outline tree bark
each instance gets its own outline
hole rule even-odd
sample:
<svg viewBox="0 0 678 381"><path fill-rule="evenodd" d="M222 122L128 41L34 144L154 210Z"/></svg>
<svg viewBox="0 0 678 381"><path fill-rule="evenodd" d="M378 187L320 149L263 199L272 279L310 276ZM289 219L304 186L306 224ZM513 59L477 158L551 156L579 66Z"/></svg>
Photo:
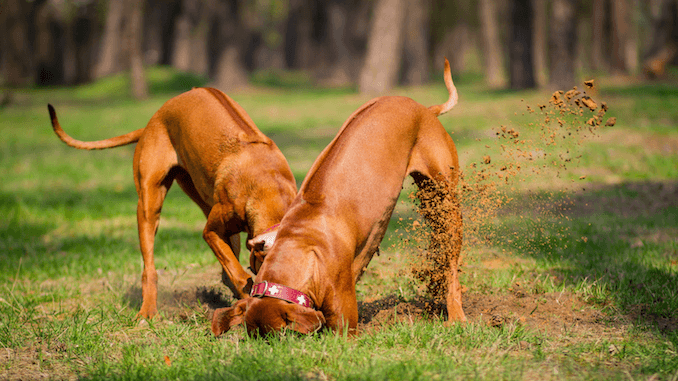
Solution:
<svg viewBox="0 0 678 381"><path fill-rule="evenodd" d="M533 13L531 0L513 0L511 3L511 28L509 54L510 66L509 64L510 84L510 88L514 90L533 88L535 84L532 51L532 33Z"/></svg>
<svg viewBox="0 0 678 381"><path fill-rule="evenodd" d="M606 6L606 0L593 0L592 20L591 22L592 26L591 33L592 38L591 45L591 68L594 70L603 70L608 67L607 54L605 54L605 42Z"/></svg>
<svg viewBox="0 0 678 381"><path fill-rule="evenodd" d="M347 86L355 83L352 73L352 58L351 51L348 45L348 39L349 5L346 0L334 0L327 3L327 42L329 49L330 67L326 76L321 81L323 85L336 87Z"/></svg>
<svg viewBox="0 0 678 381"><path fill-rule="evenodd" d="M496 5L496 0L479 0L478 4L481 28L481 34L485 67L486 81L491 88L499 88L505 85L503 57L497 21Z"/></svg>
<svg viewBox="0 0 678 381"><path fill-rule="evenodd" d="M678 55L678 2L674 0L650 0L649 4L650 12L650 30L649 37L643 57L643 71L646 77L651 79L655 78L664 77L666 66L674 61Z"/></svg>
<svg viewBox="0 0 678 381"><path fill-rule="evenodd" d="M534 14L533 31L533 42L532 47L533 59L536 83L539 87L543 87L547 85L548 79L547 54L548 50L547 43L548 17L547 2L543 0L532 0Z"/></svg>
<svg viewBox="0 0 678 381"><path fill-rule="evenodd" d="M32 59L30 39L27 21L31 10L32 4L22 0L5 0L2 5L2 9L0 12L0 50L2 53L2 62L3 76L7 85L12 86L24 86L30 84L31 80L32 64Z"/></svg>
<svg viewBox="0 0 678 381"><path fill-rule="evenodd" d="M403 83L409 85L420 85L424 83L428 80L429 63L429 57L428 53L429 45L430 16L431 0L409 0L407 3L404 37L403 62Z"/></svg>
<svg viewBox="0 0 678 381"><path fill-rule="evenodd" d="M243 55L246 48L246 38L249 34L247 28L242 21L241 9L243 5L240 0L230 0L228 3L221 2L217 9L216 13L221 21L216 26L217 34L216 45L222 47L217 54L218 58L215 65L214 86L227 93L246 86L248 82L247 73L244 62Z"/></svg>
<svg viewBox="0 0 678 381"><path fill-rule="evenodd" d="M406 4L405 0L376 0L372 22L368 39L366 58L359 79L359 91L364 94L378 94L387 92L394 87L397 82L399 73L403 47L403 35Z"/></svg>
<svg viewBox="0 0 678 381"><path fill-rule="evenodd" d="M101 44L101 48L98 61L94 69L94 78L101 78L122 71L127 65L123 64L124 60L122 52L123 33L124 23L125 0L108 0L108 5Z"/></svg>
<svg viewBox="0 0 678 381"><path fill-rule="evenodd" d="M208 42L208 36L210 29L210 19L211 15L210 2L206 1L182 0L180 13L176 20L174 38L174 42L172 64L177 69L202 75L208 75L209 71Z"/></svg>
<svg viewBox="0 0 678 381"><path fill-rule="evenodd" d="M286 21L285 32L285 64L287 68L294 69L309 69L313 61L313 20L314 2L307 0L291 0L289 16Z"/></svg>
<svg viewBox="0 0 678 381"><path fill-rule="evenodd" d="M628 73L627 53L627 43L629 39L629 8L627 0L613 0L611 4L612 42L611 40L611 68L614 74L624 74Z"/></svg>
<svg viewBox="0 0 678 381"><path fill-rule="evenodd" d="M143 17L143 2L136 0L127 0L126 3L127 13L128 11L126 30L128 47L130 74L130 79L132 94L135 99L139 100L148 98L148 87L146 81L143 65L142 39L143 27L142 23Z"/></svg>
<svg viewBox="0 0 678 381"><path fill-rule="evenodd" d="M175 0L146 0L144 7L144 19L143 23L144 27L143 33L144 37L143 45L144 57L144 63L149 66L170 63L166 59L168 45L166 41L171 39L172 31L171 25L173 14L177 9L180 2Z"/></svg>
<svg viewBox="0 0 678 381"><path fill-rule="evenodd" d="M553 0L552 5L552 13L549 43L550 69L550 86L555 89L564 90L568 90L575 85L575 74L576 34L576 0Z"/></svg>
<svg viewBox="0 0 678 381"><path fill-rule="evenodd" d="M477 10L475 1L467 0L457 0L453 2L446 0L433 0L430 18L430 28L433 41L433 58L432 67L441 72L444 67L444 57L449 60L451 71L453 75L465 72L468 58L468 52L474 48L476 38L474 21L477 17Z"/></svg>
<svg viewBox="0 0 678 381"><path fill-rule="evenodd" d="M97 4L94 2L85 2L80 4L75 4L76 8L71 30L71 34L74 58L75 64L74 68L75 76L75 83L87 83L93 79L96 57L94 53L98 42L100 38L98 31L100 27L97 16Z"/></svg>
<svg viewBox="0 0 678 381"><path fill-rule="evenodd" d="M639 12L640 4L639 0L629 0L629 9L627 17L629 24L629 31L625 51L627 67L630 73L637 73L640 65L640 58L639 37L638 24L635 19L636 12ZM676 2L677 6L678 2Z"/></svg>
<svg viewBox="0 0 678 381"><path fill-rule="evenodd" d="M34 57L36 64L34 77L37 85L55 85L64 83L63 56L63 50L60 48L63 44L64 37L63 22L59 17L59 13L51 2L46 2L38 5L35 14L35 40Z"/></svg>

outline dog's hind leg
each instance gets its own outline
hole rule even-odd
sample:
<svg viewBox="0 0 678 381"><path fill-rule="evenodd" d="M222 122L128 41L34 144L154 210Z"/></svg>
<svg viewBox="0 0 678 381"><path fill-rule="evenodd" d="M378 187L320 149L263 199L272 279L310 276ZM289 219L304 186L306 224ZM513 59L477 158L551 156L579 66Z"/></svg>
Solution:
<svg viewBox="0 0 678 381"><path fill-rule="evenodd" d="M420 201L420 212L426 219L432 230L430 251L434 256L433 260L438 266L431 270L441 270L446 272L444 279L435 279L436 285L446 287L446 301L449 321L466 321L462 306L462 296L458 273L463 234L460 202L456 187L459 176L458 160L455 146L450 137L445 133L433 139L422 139L413 152L410 172L419 190L417 195Z"/></svg>
<svg viewBox="0 0 678 381"><path fill-rule="evenodd" d="M137 216L140 245L144 266L142 277L142 305L137 317L150 318L157 314L157 273L154 261L154 241L158 226L162 206L166 195L174 179L171 169L177 164L176 155L166 135L157 134L147 140L142 137L135 151L134 164L134 175L138 196Z"/></svg>

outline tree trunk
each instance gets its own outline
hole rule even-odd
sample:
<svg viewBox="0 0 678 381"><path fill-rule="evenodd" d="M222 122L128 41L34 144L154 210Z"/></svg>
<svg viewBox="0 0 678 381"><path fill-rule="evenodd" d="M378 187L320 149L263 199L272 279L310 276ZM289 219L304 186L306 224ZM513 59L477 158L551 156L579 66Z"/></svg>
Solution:
<svg viewBox="0 0 678 381"><path fill-rule="evenodd" d="M553 0L552 5L552 12L549 47L550 67L550 86L555 89L564 90L568 90L575 85L575 74L576 34L576 0Z"/></svg>
<svg viewBox="0 0 678 381"><path fill-rule="evenodd" d="M475 45L475 28L474 21L477 16L475 1L467 0L457 0L453 2L446 0L433 0L430 15L430 31L433 41L433 58L432 67L441 72L444 67L444 58L448 58L453 76L465 72L468 59L468 53Z"/></svg>
<svg viewBox="0 0 678 381"><path fill-rule="evenodd" d="M340 0L329 1L327 8L327 38L329 46L330 67L327 75L321 81L322 85L337 87L347 86L354 83L352 72L352 60L351 51L348 45L348 31L347 31L349 15L348 2Z"/></svg>
<svg viewBox="0 0 678 381"><path fill-rule="evenodd" d="M138 100L145 99L148 97L148 87L146 82L143 64L142 40L143 27L142 23L143 17L143 2L136 0L127 0L126 3L127 13L128 11L126 29L129 59L131 87L133 97Z"/></svg>
<svg viewBox="0 0 678 381"><path fill-rule="evenodd" d="M143 43L144 63L149 66L160 65L165 54L165 45L164 41L170 33L165 24L170 21L171 13L173 9L172 5L175 2L149 0L145 1L144 12L143 31L144 39Z"/></svg>
<svg viewBox="0 0 678 381"><path fill-rule="evenodd" d="M548 81L547 54L548 51L547 44L548 17L547 2L543 0L532 0L532 4L534 13L533 32L533 41L532 48L534 68L536 76L536 82L539 87L545 87Z"/></svg>
<svg viewBox="0 0 678 381"><path fill-rule="evenodd" d="M628 73L627 54L627 42L629 39L629 8L627 0L613 0L611 4L612 41L611 42L611 68L614 74L624 74Z"/></svg>
<svg viewBox="0 0 678 381"><path fill-rule="evenodd" d="M510 87L515 90L531 88L535 87L534 73L532 53L532 27L533 19L532 0L512 0L511 5L511 28L509 54L510 65Z"/></svg>
<svg viewBox="0 0 678 381"><path fill-rule="evenodd" d="M244 64L243 55L246 48L246 38L249 34L246 27L242 21L241 9L243 5L240 0L232 0L225 4L222 2L217 8L216 13L221 21L217 24L216 28L218 37L215 44L222 47L218 53L216 53L218 58L215 67L214 86L227 93L237 89L245 87L248 83L247 72Z"/></svg>
<svg viewBox="0 0 678 381"><path fill-rule="evenodd" d="M62 84L64 81L63 58L63 50L60 48L63 44L64 37L63 24L64 20L60 20L57 11L52 3L47 2L38 5L35 15L35 34L36 32L34 53L36 65L34 77L37 85L51 85Z"/></svg>
<svg viewBox="0 0 678 381"><path fill-rule="evenodd" d="M280 71L285 69L285 21L288 15L288 10L286 6L282 6L274 11L269 8L259 10L253 17L259 25L257 29L260 34L260 42L254 52L254 64L255 68L266 69L271 69ZM282 4L289 4L289 0ZM263 5L267 2L261 2Z"/></svg>
<svg viewBox="0 0 678 381"><path fill-rule="evenodd" d="M207 41L210 28L210 23L211 11L207 1L182 0L180 13L176 20L172 61L172 65L179 70L204 75L209 74L209 62Z"/></svg>
<svg viewBox="0 0 678 381"><path fill-rule="evenodd" d="M431 4L431 0L409 0L407 3L404 37L403 62L403 83L409 85L420 85L428 81L429 61L428 49L429 45L430 15Z"/></svg>
<svg viewBox="0 0 678 381"><path fill-rule="evenodd" d="M674 0L650 0L650 17L651 27L649 39L646 44L647 48L644 54L643 65L644 74L649 78L655 78L664 77L666 66L672 62L678 55L678 3Z"/></svg>
<svg viewBox="0 0 678 381"><path fill-rule="evenodd" d="M108 7L107 7L104 30L101 43L101 49L99 54L99 58L94 70L94 77L99 78L120 72L126 67L121 49L122 49L124 13L125 9L125 0L108 0Z"/></svg>
<svg viewBox="0 0 678 381"><path fill-rule="evenodd" d="M285 54L285 64L287 68L296 69L309 69L313 61L313 13L314 2L307 0L290 0L290 12L286 22L285 31L285 44L284 48Z"/></svg>
<svg viewBox="0 0 678 381"><path fill-rule="evenodd" d="M592 38L591 45L591 68L594 70L603 70L608 67L607 56L605 46L606 39L605 37L606 11L606 0L593 0L592 21L592 25L591 34Z"/></svg>
<svg viewBox="0 0 678 381"><path fill-rule="evenodd" d="M32 60L31 47L27 21L33 4L22 0L5 0L0 11L0 50L2 53L2 60L3 76L7 85L12 86L23 86L27 85L31 82Z"/></svg>
<svg viewBox="0 0 678 381"><path fill-rule="evenodd" d="M96 58L94 53L100 37L98 31L100 27L97 17L97 4L94 2L87 2L80 4L76 4L75 17L73 21L72 35L75 59L75 83L85 83L90 82L93 78Z"/></svg>
<svg viewBox="0 0 678 381"><path fill-rule="evenodd" d="M406 4L405 0L376 0L371 28L369 33L366 57L359 79L359 91L364 94L378 94L387 92L394 87L397 81L399 72L403 46L403 34Z"/></svg>
<svg viewBox="0 0 678 381"><path fill-rule="evenodd" d="M499 88L505 85L504 71L503 54L499 34L499 30L497 22L496 4L496 0L480 0L478 1L481 30L481 34L485 67L486 81L491 88Z"/></svg>

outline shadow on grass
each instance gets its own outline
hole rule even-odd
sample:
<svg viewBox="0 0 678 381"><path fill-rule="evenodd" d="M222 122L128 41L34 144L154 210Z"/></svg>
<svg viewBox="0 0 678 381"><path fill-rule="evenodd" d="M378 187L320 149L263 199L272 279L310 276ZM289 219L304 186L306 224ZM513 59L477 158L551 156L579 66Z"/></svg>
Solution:
<svg viewBox="0 0 678 381"><path fill-rule="evenodd" d="M0 193L0 212L3 216L0 226L0 277L7 279L14 277L21 268L21 277L54 278L123 270L128 267L137 265L140 257L136 221L136 193L132 185L120 191L106 188L79 190L67 188L52 189L48 192L38 190L24 193ZM156 237L156 251L169 251L173 257L181 257L183 252L200 252L194 246L207 247L194 227L187 228L162 227ZM186 208L194 208L196 216L203 218L196 207L185 196L183 200L173 200L173 204L184 202L179 208L169 208L165 215L180 217Z"/></svg>
<svg viewBox="0 0 678 381"><path fill-rule="evenodd" d="M610 314L623 313L635 321L653 326L678 344L678 239L678 181L627 183L597 186L591 190L558 200L546 199L531 205L529 201L513 206L515 212L534 211L535 207L543 211L525 221L505 214L503 225L496 227L495 237L504 237L516 234L521 238L510 243L506 240L497 240L496 244L515 252L533 256L563 282L580 290L590 301L600 305ZM534 200L535 194L522 194L518 200ZM544 205L545 200L553 203Z"/></svg>
<svg viewBox="0 0 678 381"><path fill-rule="evenodd" d="M165 311L173 314L174 310L186 306L190 306L196 308L198 304L207 306L211 310L232 306L234 300L225 294L220 290L208 286L191 287L184 289L163 289L160 285L158 288L158 307L159 311ZM123 301L132 311L139 311L143 301L141 282L137 284L131 285L122 296Z"/></svg>

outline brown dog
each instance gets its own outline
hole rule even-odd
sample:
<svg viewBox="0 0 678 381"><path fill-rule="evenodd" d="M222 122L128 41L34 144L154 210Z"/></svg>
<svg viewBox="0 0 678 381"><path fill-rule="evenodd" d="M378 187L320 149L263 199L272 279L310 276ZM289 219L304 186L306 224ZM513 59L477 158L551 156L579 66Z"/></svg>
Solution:
<svg viewBox="0 0 678 381"><path fill-rule="evenodd" d="M133 163L134 180L139 197L137 212L139 238L144 264L142 279L143 302L138 316L149 318L157 314L157 274L153 257L154 240L164 199L172 183L176 181L185 193L201 208L207 219L203 237L223 267L222 279L239 299L249 294L252 283L251 278L238 261L240 246L239 232L246 231L249 239L259 234L280 221L296 194L296 183L286 160L274 142L261 133L246 113L237 103L220 91L212 88L195 88L167 101L153 116L146 127L121 136L99 141L85 142L74 139L62 131L52 105L48 106L54 131L68 146L83 149L99 149L110 148L137 142Z"/></svg>
<svg viewBox="0 0 678 381"><path fill-rule="evenodd" d="M447 184L449 190L455 186L459 175L457 151L451 138L436 117L449 110L457 103L457 93L451 78L447 60L444 77L449 93L449 100L444 104L427 108L406 97L380 97L368 102L350 116L334 139L319 156L308 173L295 200L279 225L275 239L270 232L247 242L255 251L251 268L258 271L253 288L253 296L239 301L232 307L215 310L212 323L213 334L219 335L245 320L249 334L262 334L288 327L305 334L325 325L340 333L347 327L350 333L356 333L358 317L355 283L376 251L383 237L406 176L411 175L420 189L432 189L435 184ZM459 252L461 248L461 214L453 191L445 196L455 206L447 232L452 249L447 277L447 309L450 321L464 321L459 281L457 276ZM272 242L269 250L262 247Z"/></svg>

